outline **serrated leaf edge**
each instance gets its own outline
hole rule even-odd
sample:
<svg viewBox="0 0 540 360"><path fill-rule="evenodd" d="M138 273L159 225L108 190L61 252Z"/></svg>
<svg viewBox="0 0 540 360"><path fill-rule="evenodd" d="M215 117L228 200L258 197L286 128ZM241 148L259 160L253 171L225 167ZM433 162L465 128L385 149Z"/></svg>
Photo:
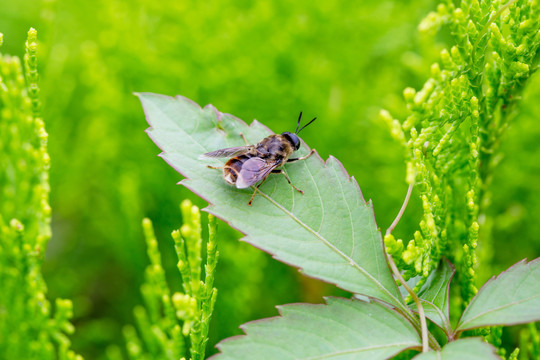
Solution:
<svg viewBox="0 0 540 360"><path fill-rule="evenodd" d="M237 340L242 338L249 337L246 331L246 327L252 324L266 323L282 319L286 316L282 312L287 308L301 305L307 308L315 309L322 306L330 306L334 300L344 300L351 303L355 301L366 303L371 303L358 299L348 299L337 297L330 297L324 297L325 303L323 304L299 303L294 303L276 306L279 315L267 318L250 321L241 325L240 327L244 333L244 334L233 336L220 341L216 346L219 350L219 345ZM396 354L407 349L411 349L421 345L420 343L416 344L404 343L401 344L397 343L393 343L395 344L384 346L385 345L369 347L371 348L353 349L314 357L302 358L302 360L313 360L326 359L330 356L358 353L368 350L390 348L408 345L396 353ZM223 354L221 352L211 356L208 360L214 359ZM413 326L406 318L402 318L410 325L413 330ZM378 304L384 307L384 303L377 301ZM401 316L399 312L395 312L396 316Z"/></svg>
<svg viewBox="0 0 540 360"><path fill-rule="evenodd" d="M495 275L490 278L480 289L473 299L470 301L469 306L473 303L480 294L483 289L503 275L509 272L516 267L523 266L523 265L528 266L537 262L540 262L540 258L537 258L531 261L527 262L526 258L516 263L506 270L502 271L499 275ZM470 327L463 327L461 321L461 320L467 312L468 306L463 312L456 326L455 332L460 332L480 327L487 326L503 325L503 324L494 323L492 324L486 324ZM514 302L498 308L483 312L477 316L472 318L467 321L467 323L484 315L493 312L497 311L509 306L521 303L522 301ZM504 325L514 325L521 324L525 322L518 321L513 323L504 323ZM538 294L523 301L532 299L530 298L535 298L540 297L540 294ZM535 318L527 322L532 322L540 320Z"/></svg>

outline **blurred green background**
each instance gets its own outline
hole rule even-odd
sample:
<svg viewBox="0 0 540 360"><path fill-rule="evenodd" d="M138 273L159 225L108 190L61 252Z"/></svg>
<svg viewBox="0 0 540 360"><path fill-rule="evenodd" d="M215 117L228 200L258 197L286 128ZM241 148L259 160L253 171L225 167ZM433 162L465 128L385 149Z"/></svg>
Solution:
<svg viewBox="0 0 540 360"><path fill-rule="evenodd" d="M3 52L22 56L27 31L31 26L38 30L43 113L49 135L53 220L53 237L48 246L44 270L50 297L73 298L76 330L73 349L89 359L100 359L109 344L122 344L121 327L132 320L132 307L140 302L139 288L147 262L140 221L145 216L152 218L174 290L180 288L170 232L181 224L179 202L188 197L201 207L206 204L177 184L182 177L157 156L159 151L144 133L147 124L134 91L184 95L203 105L211 103L223 112L234 114L248 122L255 118L277 132L292 130L300 110L308 118L318 116L317 122L302 133L302 138L325 158L332 153L359 182L365 198L373 200L378 224L383 230L393 221L406 192L402 149L391 138L385 124L376 117L380 108L386 108L399 118L406 116L401 94L405 86L420 88L446 39L443 32L434 44L418 36L417 23L438 4L433 0L412 1L266 1L211 1L25 0L0 3L0 32L4 33ZM501 147L505 156L493 179L488 221L495 247L484 252L491 255L490 273L497 273L524 257L531 259L540 255L540 161L540 121L540 78L535 75L524 94L521 110ZM220 260L216 282L219 294L210 335L209 354L218 340L241 333L237 326L247 321L277 314L274 305L302 301L321 302L323 295L340 293L335 288L304 278L296 270L276 262L267 255L236 240L241 236L222 223L220 227ZM418 203L413 201L395 234L409 239L419 220Z"/></svg>

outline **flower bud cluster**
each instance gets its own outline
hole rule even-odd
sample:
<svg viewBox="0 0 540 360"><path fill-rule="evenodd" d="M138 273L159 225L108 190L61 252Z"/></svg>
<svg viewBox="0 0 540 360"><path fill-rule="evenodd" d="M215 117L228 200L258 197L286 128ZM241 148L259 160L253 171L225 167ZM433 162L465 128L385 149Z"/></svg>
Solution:
<svg viewBox="0 0 540 360"><path fill-rule="evenodd" d="M424 280L437 265L443 255L455 263L464 306L476 293L475 279L478 260L476 250L481 233L479 218L489 195L486 189L495 164L500 140L511 119L511 110L531 72L540 44L538 33L540 19L537 1L487 2L472 0L456 6L454 2L444 2L421 22L419 30L423 37L433 37L443 27L449 27L453 43L439 53L439 61L431 66L431 76L421 89L405 88L403 95L409 114L403 121L397 120L387 111L380 111L380 118L388 125L393 138L403 145L406 164L406 183L415 185L415 189L422 202L422 216L417 230L410 239L396 239L390 234L385 237L386 249L407 278L420 275Z"/></svg>
<svg viewBox="0 0 540 360"><path fill-rule="evenodd" d="M216 222L212 215L208 216L209 239L206 243L205 279L201 281L202 259L202 230L200 209L186 199L180 206L184 224L172 233L178 260L177 267L181 275L183 291L172 293L168 285L152 223L149 219L144 219L142 223L147 246L147 251L150 261L145 274L146 279L141 288L144 304L135 308L134 313L138 328L125 327L126 349L131 357L149 356L155 358L172 355L173 358L183 358L189 355L191 359L204 359L205 349L208 338L208 328L218 291L213 286L218 255L216 237Z"/></svg>
<svg viewBox="0 0 540 360"><path fill-rule="evenodd" d="M75 331L70 321L72 314L72 304L70 300L56 299L54 309L47 297L47 288L42 276L41 267L48 241L51 236L51 209L49 203L49 174L50 160L47 149L48 138L44 123L39 114L39 96L37 58L37 33L35 29L29 29L23 66L19 58L0 53L0 249L0 354L6 359L83 359L70 349L71 344L68 335ZM4 36L0 34L0 47Z"/></svg>

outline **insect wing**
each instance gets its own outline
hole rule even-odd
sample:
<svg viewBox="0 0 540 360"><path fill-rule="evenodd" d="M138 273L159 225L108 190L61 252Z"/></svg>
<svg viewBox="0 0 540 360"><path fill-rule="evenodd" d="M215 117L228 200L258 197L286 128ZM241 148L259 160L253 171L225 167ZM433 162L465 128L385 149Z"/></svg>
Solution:
<svg viewBox="0 0 540 360"><path fill-rule="evenodd" d="M243 164L240 172L238 177L236 181L236 187L240 189L247 188L253 185L267 177L271 172L275 168L280 164L276 162L268 162L258 157L253 157L248 160Z"/></svg>
<svg viewBox="0 0 540 360"><path fill-rule="evenodd" d="M201 158L213 158L232 157L247 153L248 152L253 149L253 148L252 144L248 146L244 146L227 148L221 149L206 153L198 157Z"/></svg>

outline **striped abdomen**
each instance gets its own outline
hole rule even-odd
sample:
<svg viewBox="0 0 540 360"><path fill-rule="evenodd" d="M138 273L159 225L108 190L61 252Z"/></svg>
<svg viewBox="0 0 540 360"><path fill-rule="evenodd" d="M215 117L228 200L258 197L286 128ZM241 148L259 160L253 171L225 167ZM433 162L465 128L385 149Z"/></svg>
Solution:
<svg viewBox="0 0 540 360"><path fill-rule="evenodd" d="M246 155L239 155L241 156L234 157L227 161L223 169L223 176L226 182L232 185L235 185L240 172L245 161L246 161L251 157Z"/></svg>

